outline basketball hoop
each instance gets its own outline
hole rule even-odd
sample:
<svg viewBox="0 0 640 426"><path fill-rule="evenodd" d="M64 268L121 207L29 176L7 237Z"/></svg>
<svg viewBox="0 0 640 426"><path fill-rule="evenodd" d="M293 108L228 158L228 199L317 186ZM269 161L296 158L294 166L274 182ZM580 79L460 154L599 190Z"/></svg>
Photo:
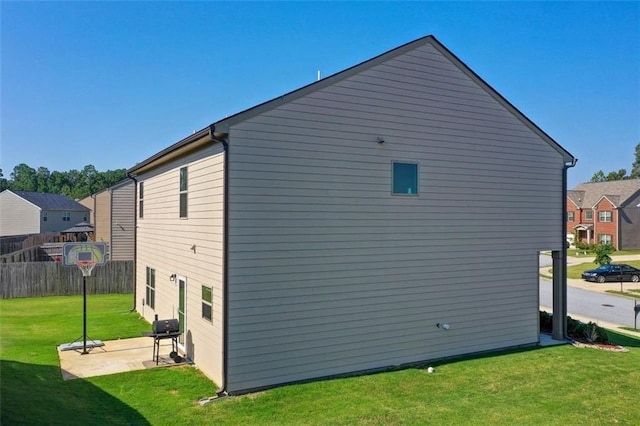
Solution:
<svg viewBox="0 0 640 426"><path fill-rule="evenodd" d="M91 276L92 271L97 263L94 261L76 261L76 266L82 271L83 277Z"/></svg>

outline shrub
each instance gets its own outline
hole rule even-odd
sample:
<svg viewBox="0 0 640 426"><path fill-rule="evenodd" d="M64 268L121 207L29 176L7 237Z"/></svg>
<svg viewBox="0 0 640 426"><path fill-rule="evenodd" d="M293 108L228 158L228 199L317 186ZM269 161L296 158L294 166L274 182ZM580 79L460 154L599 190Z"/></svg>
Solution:
<svg viewBox="0 0 640 426"><path fill-rule="evenodd" d="M594 249L596 256L594 262L595 263L601 266L611 263L611 259L610 254L616 251L612 244L599 244L594 247Z"/></svg>
<svg viewBox="0 0 640 426"><path fill-rule="evenodd" d="M586 324L570 317L567 317L567 332L568 336L576 340L584 341L594 343L609 343L608 336L605 329L592 322ZM552 329L552 314L548 313L544 311L540 311L540 332L550 332Z"/></svg>

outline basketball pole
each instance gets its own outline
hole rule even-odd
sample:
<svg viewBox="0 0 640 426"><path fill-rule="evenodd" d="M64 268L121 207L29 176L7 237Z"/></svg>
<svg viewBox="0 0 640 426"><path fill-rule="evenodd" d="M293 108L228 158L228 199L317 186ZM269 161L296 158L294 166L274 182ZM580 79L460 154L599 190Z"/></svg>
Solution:
<svg viewBox="0 0 640 426"><path fill-rule="evenodd" d="M86 282L86 277L83 273L83 351L81 355L88 354L87 347L87 305Z"/></svg>

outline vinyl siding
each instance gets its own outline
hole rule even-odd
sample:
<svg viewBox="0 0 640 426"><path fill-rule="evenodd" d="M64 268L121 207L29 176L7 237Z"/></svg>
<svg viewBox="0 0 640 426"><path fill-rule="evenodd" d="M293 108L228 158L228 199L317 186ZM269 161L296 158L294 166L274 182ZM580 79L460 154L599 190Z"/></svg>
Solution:
<svg viewBox="0 0 640 426"><path fill-rule="evenodd" d="M27 201L10 191L3 191L0 195L0 236L11 236L31 234L40 234L41 209L35 205Z"/></svg>
<svg viewBox="0 0 640 426"><path fill-rule="evenodd" d="M229 227L229 391L238 391L288 382L536 342L538 338L538 251L563 247L562 200L562 156L432 47L426 45L230 127ZM391 196L391 161L419 163L419 196ZM435 326L446 322L452 324L449 331Z"/></svg>
<svg viewBox="0 0 640 426"><path fill-rule="evenodd" d="M135 188L133 180L126 183L111 189L111 242L110 251L112 260L134 260L135 215Z"/></svg>
<svg viewBox="0 0 640 426"><path fill-rule="evenodd" d="M222 383L222 326L223 234L223 154L219 145L214 145L138 177L138 182L144 182L144 217L138 219L137 238L137 277L136 308L148 321L153 321L156 314L160 319L177 318L178 296L177 280L172 283L169 278L173 273L186 278L187 286L187 354L207 376L218 383ZM188 166L188 219L179 219L179 168ZM155 310L141 304L146 291L146 266L156 270L156 285ZM201 285L213 286L213 323L201 317ZM190 248L196 246L195 252Z"/></svg>
<svg viewBox="0 0 640 426"><path fill-rule="evenodd" d="M636 249L640 249L640 192L625 202L619 211L620 223L620 250Z"/></svg>
<svg viewBox="0 0 640 426"><path fill-rule="evenodd" d="M110 190L105 190L95 195L95 213L94 217L95 223L94 222L95 237L95 241L108 243L110 254L111 252L111 201L112 203ZM111 260L115 260L111 256Z"/></svg>

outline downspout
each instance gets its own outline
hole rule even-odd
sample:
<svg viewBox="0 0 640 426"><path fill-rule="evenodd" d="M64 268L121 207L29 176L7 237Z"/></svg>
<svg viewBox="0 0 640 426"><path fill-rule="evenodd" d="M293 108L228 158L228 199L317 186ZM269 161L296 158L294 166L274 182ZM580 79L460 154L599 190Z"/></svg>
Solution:
<svg viewBox="0 0 640 426"><path fill-rule="evenodd" d="M221 143L224 151L223 169L223 270L222 285L223 289L222 312L223 317L222 336L222 384L216 391L217 398L227 397L228 369L228 322L229 315L228 302L228 271L229 221L229 201L229 148L228 139L215 137L215 125L210 125L209 130L210 136L213 141Z"/></svg>
<svg viewBox="0 0 640 426"><path fill-rule="evenodd" d="M576 166L577 160L575 157L571 162L563 164L562 179L562 241L561 250L554 253L554 268L553 297L552 338L556 340L563 340L567 338L567 253L566 234L567 212L567 169ZM557 269L561 270L558 277L557 274Z"/></svg>
<svg viewBox="0 0 640 426"><path fill-rule="evenodd" d="M138 227L137 223L138 215L138 182L134 175L129 173L128 176L134 183L134 238L133 257L134 261L133 268L133 304L132 308L129 312L134 312L136 309L137 285L137 255Z"/></svg>

